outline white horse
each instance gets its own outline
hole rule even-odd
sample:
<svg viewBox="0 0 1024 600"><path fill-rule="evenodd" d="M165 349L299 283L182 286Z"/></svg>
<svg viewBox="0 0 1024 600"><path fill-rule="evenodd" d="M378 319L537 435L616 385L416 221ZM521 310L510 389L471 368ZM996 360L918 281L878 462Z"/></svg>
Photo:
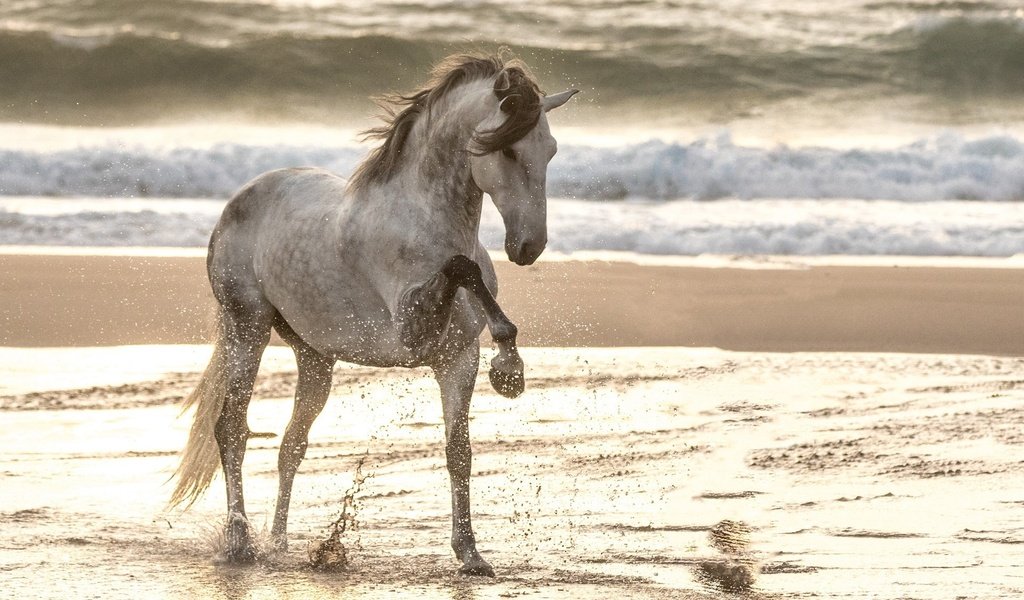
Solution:
<svg viewBox="0 0 1024 600"><path fill-rule="evenodd" d="M477 238L484 192L491 197L505 222L505 252L516 265L532 265L546 246L546 166L557 150L544 113L565 104L577 90L544 97L520 65L494 57L452 56L437 67L431 84L413 95L392 97L389 122L368 135L383 140L347 181L321 169L286 169L265 173L243 187L226 206L211 238L207 260L208 275L218 306L218 333L212 358L186 406L196 405L195 419L183 456L171 504L193 503L209 485L219 465L224 469L227 491L226 558L245 562L255 557L243 500L241 468L249 432L246 414L261 357L273 328L293 348L297 360L298 380L293 415L285 431L279 454L279 491L272 531L275 546L286 547L286 526L293 479L306 450L309 429L328 399L333 366L338 360L373 366L430 366L440 387L446 432L446 452L452 499L452 546L466 574L493 576L493 569L478 553L471 525L469 483L471 464L468 415L479 359L479 337L485 323L499 349L489 371L493 388L509 398L519 395L524 388L523 365L516 348L516 329L493 299L498 290L492 262Z"/></svg>

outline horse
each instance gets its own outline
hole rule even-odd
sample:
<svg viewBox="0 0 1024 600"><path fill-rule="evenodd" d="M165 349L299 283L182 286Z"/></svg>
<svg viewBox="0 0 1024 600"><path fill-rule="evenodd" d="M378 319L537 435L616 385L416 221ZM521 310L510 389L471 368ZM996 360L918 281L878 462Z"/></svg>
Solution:
<svg viewBox="0 0 1024 600"><path fill-rule="evenodd" d="M217 307L217 331L212 357L184 407L197 407L169 505L191 505L209 487L219 465L225 474L227 502L224 557L231 562L252 562L258 555L245 513L241 469L248 439L247 410L262 355L274 329L295 353L298 377L293 410L279 449L279 491L270 538L275 549L287 549L287 520L294 476L306 452L310 427L328 400L333 368L337 360L374 367L430 367L441 391L452 508L452 546L464 574L494 577L493 567L479 554L471 523L469 410L480 359L480 337L485 325L498 349L488 372L493 389L511 399L524 391L524 366L516 345L517 329L496 302L497 281L492 261L478 239L483 197L489 195L504 221L506 257L519 266L534 264L546 246L546 171L557 148L545 114L567 102L578 90L545 96L521 62L497 56L455 55L437 64L427 85L410 94L385 97L385 124L366 132L367 139L381 140L347 180L319 168L289 168L264 173L243 186L226 204L208 245L207 272Z"/></svg>

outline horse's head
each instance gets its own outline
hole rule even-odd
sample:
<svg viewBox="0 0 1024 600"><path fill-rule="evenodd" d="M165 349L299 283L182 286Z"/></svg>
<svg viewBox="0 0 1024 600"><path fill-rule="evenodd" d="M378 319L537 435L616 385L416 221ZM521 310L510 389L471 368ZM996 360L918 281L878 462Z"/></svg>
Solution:
<svg viewBox="0 0 1024 600"><path fill-rule="evenodd" d="M519 265L531 265L544 250L547 241L546 218L546 175L548 163L556 153L557 144L550 132L545 113L566 103L578 90L573 90L545 97L539 95L534 84L519 69L511 68L502 72L494 82L494 98L489 98L490 114L477 127L470 159L472 177L479 188L489 194L502 217L506 230L505 249L509 259Z"/></svg>

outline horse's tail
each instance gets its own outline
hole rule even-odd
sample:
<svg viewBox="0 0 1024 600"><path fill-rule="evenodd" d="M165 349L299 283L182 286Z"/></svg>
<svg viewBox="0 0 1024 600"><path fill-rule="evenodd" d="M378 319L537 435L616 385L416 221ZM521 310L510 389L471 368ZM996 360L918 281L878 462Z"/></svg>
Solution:
<svg viewBox="0 0 1024 600"><path fill-rule="evenodd" d="M215 436L215 427L223 408L226 391L226 342L221 322L222 316L218 310L217 335L212 356L194 391L185 399L182 413L194 405L196 409L188 440L182 454L182 460L174 475L179 479L169 502L170 508L185 503L185 508L190 507L208 488L221 464L218 445Z"/></svg>

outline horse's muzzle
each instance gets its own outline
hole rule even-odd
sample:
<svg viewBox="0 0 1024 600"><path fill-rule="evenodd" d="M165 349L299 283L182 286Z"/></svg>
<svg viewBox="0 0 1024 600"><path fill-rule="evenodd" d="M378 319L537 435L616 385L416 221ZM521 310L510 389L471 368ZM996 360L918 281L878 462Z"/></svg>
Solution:
<svg viewBox="0 0 1024 600"><path fill-rule="evenodd" d="M543 252L546 245L546 241L541 241L537 242L531 241L526 241L518 244L514 244L506 243L506 252L509 259L516 264L520 266L532 265Z"/></svg>

